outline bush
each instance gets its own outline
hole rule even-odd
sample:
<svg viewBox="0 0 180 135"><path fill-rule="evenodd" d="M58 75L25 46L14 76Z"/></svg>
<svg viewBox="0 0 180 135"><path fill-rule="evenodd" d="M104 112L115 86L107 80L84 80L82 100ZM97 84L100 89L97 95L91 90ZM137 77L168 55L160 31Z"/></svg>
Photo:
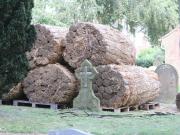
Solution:
<svg viewBox="0 0 180 135"><path fill-rule="evenodd" d="M180 85L178 85L177 88L177 92L180 93Z"/></svg>
<svg viewBox="0 0 180 135"><path fill-rule="evenodd" d="M34 27L30 25L32 17L31 16L31 11L34 5L33 0L0 0L0 34L0 86L0 97L4 92L8 92L8 91L13 85L17 83L24 78L27 72L28 68L28 62L25 55L25 52L30 49L33 41L34 41L35 37L35 31Z"/></svg>
<svg viewBox="0 0 180 135"><path fill-rule="evenodd" d="M155 48L150 48L146 49L141 52L140 53L137 58L136 63L136 65L144 67L148 67L153 66L153 64L157 58L162 62L160 63L164 63L164 52L161 48L157 47L153 47Z"/></svg>

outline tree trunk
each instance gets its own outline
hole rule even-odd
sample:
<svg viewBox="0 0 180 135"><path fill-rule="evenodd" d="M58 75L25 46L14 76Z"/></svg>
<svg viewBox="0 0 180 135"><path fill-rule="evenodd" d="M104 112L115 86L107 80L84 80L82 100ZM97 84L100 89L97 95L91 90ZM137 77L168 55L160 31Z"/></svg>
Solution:
<svg viewBox="0 0 180 135"><path fill-rule="evenodd" d="M72 26L71 26L65 40L62 42L65 47L64 53L63 54L64 58L69 64L71 66L74 68L80 67L80 65L85 59L89 59L92 63L94 66L110 64L127 65L133 65L135 62L135 49L132 43L119 31L112 28L108 26L98 24L86 23L78 23Z"/></svg>
<svg viewBox="0 0 180 135"><path fill-rule="evenodd" d="M23 84L23 88L24 92L29 100L34 102L49 103L70 103L76 94L76 81L75 76L64 67L62 65L58 64L50 64L46 66L38 68L35 69L30 71L27 76L24 80L22 86Z"/></svg>
<svg viewBox="0 0 180 135"><path fill-rule="evenodd" d="M96 95L101 101L101 106L108 107L112 107L116 108L125 106L138 105L145 103L149 101L152 101L159 95L160 85L157 74L154 72L144 68L135 66L131 66L123 65L125 66L111 65L105 65L101 66L98 66L97 69L99 73L94 80L93 87L94 91Z"/></svg>
<svg viewBox="0 0 180 135"><path fill-rule="evenodd" d="M36 33L37 33L36 38L36 40L30 52L26 52L27 60L28 58L30 68L33 69L36 67L48 65L46 64L52 64L57 63L57 61L61 58L64 47L62 46L61 41L64 37L65 39L66 33L69 31L65 28L57 27L53 26L43 25L37 24L39 25L35 25Z"/></svg>

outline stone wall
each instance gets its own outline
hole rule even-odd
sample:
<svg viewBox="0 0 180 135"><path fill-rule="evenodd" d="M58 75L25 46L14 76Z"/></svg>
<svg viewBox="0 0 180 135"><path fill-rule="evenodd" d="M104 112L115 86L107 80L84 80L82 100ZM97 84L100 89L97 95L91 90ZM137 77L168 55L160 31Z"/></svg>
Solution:
<svg viewBox="0 0 180 135"><path fill-rule="evenodd" d="M165 63L168 64L169 64L175 67L178 73L179 77L179 86L180 84L180 43L179 45L180 41L180 26L177 27L169 33L163 37L161 38L161 42L162 46L165 50Z"/></svg>

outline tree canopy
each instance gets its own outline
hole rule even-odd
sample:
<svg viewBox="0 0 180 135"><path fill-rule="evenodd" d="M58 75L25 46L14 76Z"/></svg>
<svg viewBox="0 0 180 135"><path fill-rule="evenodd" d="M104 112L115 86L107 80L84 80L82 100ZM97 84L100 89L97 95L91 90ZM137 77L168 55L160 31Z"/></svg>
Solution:
<svg viewBox="0 0 180 135"><path fill-rule="evenodd" d="M115 27L115 28L120 29L122 28L122 20L125 20L128 26L130 32L135 33L136 29L138 28L148 35L151 42L156 45L158 44L158 39L163 35L176 26L178 22L178 4L176 0L87 0L35 0L35 7L33 11L33 23L42 23L61 26L68 26L75 22L82 21L86 21L97 22Z"/></svg>
<svg viewBox="0 0 180 135"><path fill-rule="evenodd" d="M30 47L35 37L35 33L34 29L30 24L32 18L31 15L31 11L34 5L33 4L33 0L9 0L3 1L5 0L0 0L0 31L0 84L0 96L2 95L1 94L8 91L11 86L16 83L23 79L27 72L28 68L27 60L24 52L31 48Z"/></svg>

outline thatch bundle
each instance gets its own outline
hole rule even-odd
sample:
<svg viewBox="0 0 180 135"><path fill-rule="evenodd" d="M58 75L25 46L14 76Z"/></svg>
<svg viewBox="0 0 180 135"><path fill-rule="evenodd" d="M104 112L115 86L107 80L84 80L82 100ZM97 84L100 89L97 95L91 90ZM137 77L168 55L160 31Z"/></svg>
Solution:
<svg viewBox="0 0 180 135"><path fill-rule="evenodd" d="M86 23L78 23L76 24L71 26L68 33L67 34L65 39L63 42L63 46L65 46L65 49L63 54L64 58L69 64L71 66L75 68L79 67L82 62L86 59L90 60L94 66L101 65L112 64L127 65L131 65L135 64L135 49L132 43L121 32L112 28L108 26L98 24Z"/></svg>
<svg viewBox="0 0 180 135"><path fill-rule="evenodd" d="M64 48L61 43L61 41L65 36L68 31L66 28L57 27L53 26L43 25L37 24L39 25L35 25L36 33L37 33L35 42L32 49L28 52L26 52L26 55L29 62L30 69L33 69L40 66L44 66L48 64L52 64L57 63L62 56L63 48Z"/></svg>
<svg viewBox="0 0 180 135"><path fill-rule="evenodd" d="M114 107L116 108L124 106L139 105L145 103L149 101L153 101L159 94L160 86L160 81L159 83L157 74L152 71L150 71L141 67L125 65L124 66L112 65L105 65L101 66L98 66L97 69L99 73L94 80L93 88L97 97L99 97L101 101L101 105L107 107Z"/></svg>
<svg viewBox="0 0 180 135"><path fill-rule="evenodd" d="M71 102L76 93L76 81L75 76L64 67L62 65L58 64L48 64L47 66L43 67L37 68L29 72L26 78L24 79L23 84L24 89L23 87L24 92L30 101L36 102L47 103L67 103Z"/></svg>

